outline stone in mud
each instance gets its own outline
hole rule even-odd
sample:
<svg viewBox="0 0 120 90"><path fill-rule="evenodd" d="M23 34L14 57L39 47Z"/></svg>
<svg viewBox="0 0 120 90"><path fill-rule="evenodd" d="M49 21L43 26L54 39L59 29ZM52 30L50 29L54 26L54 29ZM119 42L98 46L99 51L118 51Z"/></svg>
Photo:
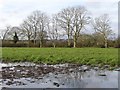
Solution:
<svg viewBox="0 0 120 90"><path fill-rule="evenodd" d="M7 87L2 87L2 90L7 90Z"/></svg>
<svg viewBox="0 0 120 90"><path fill-rule="evenodd" d="M78 70L81 72L84 70L80 67Z"/></svg>
<svg viewBox="0 0 120 90"><path fill-rule="evenodd" d="M21 70L17 70L17 72L21 72Z"/></svg>
<svg viewBox="0 0 120 90"><path fill-rule="evenodd" d="M90 70L90 66L82 65L84 66L81 66L80 70L86 72L84 71L89 71Z"/></svg>
<svg viewBox="0 0 120 90"><path fill-rule="evenodd" d="M6 85L10 85L15 84L11 81L9 81L6 83Z"/></svg>
<svg viewBox="0 0 120 90"><path fill-rule="evenodd" d="M38 77L38 79L43 79L43 77Z"/></svg>
<svg viewBox="0 0 120 90"><path fill-rule="evenodd" d="M99 70L99 67L94 67L94 71L95 69L96 71Z"/></svg>
<svg viewBox="0 0 120 90"><path fill-rule="evenodd" d="M58 78L56 75L55 78Z"/></svg>
<svg viewBox="0 0 120 90"><path fill-rule="evenodd" d="M69 69L69 72L74 72L74 69Z"/></svg>
<svg viewBox="0 0 120 90"><path fill-rule="evenodd" d="M9 70L14 70L15 68L16 67L13 67L9 68Z"/></svg>
<svg viewBox="0 0 120 90"><path fill-rule="evenodd" d="M16 86L23 85L27 85L24 83L19 81L15 81L14 84L18 85Z"/></svg>
<svg viewBox="0 0 120 90"><path fill-rule="evenodd" d="M104 69L109 68L111 66L109 65L104 65Z"/></svg>
<svg viewBox="0 0 120 90"><path fill-rule="evenodd" d="M80 65L74 64L68 64L68 67L73 68L78 67Z"/></svg>
<svg viewBox="0 0 120 90"><path fill-rule="evenodd" d="M67 63L63 64L60 64L57 66L62 67L69 67L69 64Z"/></svg>
<svg viewBox="0 0 120 90"><path fill-rule="evenodd" d="M57 71L56 73L55 71L55 75L58 75Z"/></svg>
<svg viewBox="0 0 120 90"><path fill-rule="evenodd" d="M116 71L120 71L120 68L116 69L114 70Z"/></svg>
<svg viewBox="0 0 120 90"><path fill-rule="evenodd" d="M51 82L53 80L48 80Z"/></svg>
<svg viewBox="0 0 120 90"><path fill-rule="evenodd" d="M2 67L2 70L6 69L8 67Z"/></svg>
<svg viewBox="0 0 120 90"><path fill-rule="evenodd" d="M36 81L30 81L30 83L34 83Z"/></svg>
<svg viewBox="0 0 120 90"><path fill-rule="evenodd" d="M52 84L58 87L61 86L57 83L55 82Z"/></svg>
<svg viewBox="0 0 120 90"><path fill-rule="evenodd" d="M97 75L102 76L108 76L104 73L100 73Z"/></svg>

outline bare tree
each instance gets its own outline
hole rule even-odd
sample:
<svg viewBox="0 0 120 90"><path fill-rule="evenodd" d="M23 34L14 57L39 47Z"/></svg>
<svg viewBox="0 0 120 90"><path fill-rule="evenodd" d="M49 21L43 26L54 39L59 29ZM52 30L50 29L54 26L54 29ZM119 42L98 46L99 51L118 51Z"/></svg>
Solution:
<svg viewBox="0 0 120 90"><path fill-rule="evenodd" d="M41 31L37 33L37 38L39 47L43 47L44 42L46 41L48 36L47 37L47 32L45 31Z"/></svg>
<svg viewBox="0 0 120 90"><path fill-rule="evenodd" d="M11 35L12 39L13 39L15 32L19 38L20 41L21 37L21 34L22 36L21 30L19 26L14 26L12 27L11 28L11 29L9 33L9 35Z"/></svg>
<svg viewBox="0 0 120 90"><path fill-rule="evenodd" d="M27 37L28 41L28 47L30 47L30 42L33 34L32 27L30 24L28 19L26 19L21 25L21 31L23 36L26 37Z"/></svg>
<svg viewBox="0 0 120 90"><path fill-rule="evenodd" d="M81 6L77 7L71 7L64 9L59 13L58 14L58 18L59 24L66 32L67 37L68 35L68 46L70 46L70 40L71 36L72 36L74 43L74 47L76 47L78 38L80 34L80 31L85 28L85 25L89 23L88 22L90 18L90 17L87 16L87 14L88 14L86 9L84 8L86 7L82 7Z"/></svg>
<svg viewBox="0 0 120 90"><path fill-rule="evenodd" d="M21 36L20 29L20 28L16 26L12 27L10 26L6 26L6 29L2 31L2 38L4 42L5 38L7 40L13 40L14 34L16 32L19 38Z"/></svg>
<svg viewBox="0 0 120 90"><path fill-rule="evenodd" d="M15 34L13 38L14 44L16 44L19 40L17 33L15 31Z"/></svg>
<svg viewBox="0 0 120 90"><path fill-rule="evenodd" d="M108 43L107 40L110 34L112 34L112 31L110 26L110 22L108 14L105 14L99 17L95 18L94 22L92 24L96 32L98 32L103 36L104 40L104 45L106 49L108 47Z"/></svg>
<svg viewBox="0 0 120 90"><path fill-rule="evenodd" d="M73 16L72 21L72 25L71 23L72 27L71 25L73 35L74 47L76 47L78 38L79 38L80 33L82 29L85 29L85 24L86 26L89 22L90 18L87 14L88 14L88 11L84 8L86 7L84 7L78 6L80 7L75 7L71 8L72 16Z"/></svg>
<svg viewBox="0 0 120 90"><path fill-rule="evenodd" d="M57 15L53 15L53 16L49 25L49 32L48 30L49 37L52 42L54 49L56 46L56 42L60 37L61 36L60 33L60 29L57 18Z"/></svg>
<svg viewBox="0 0 120 90"><path fill-rule="evenodd" d="M73 12L71 12L71 8L69 7L65 9L64 9L59 13L58 14L57 21L58 19L59 25L60 27L61 25L61 28L65 30L68 40L68 46L70 46L70 40L72 32L71 30L71 26L70 26L72 21L71 21L73 17L73 13L72 15Z"/></svg>
<svg viewBox="0 0 120 90"><path fill-rule="evenodd" d="M2 40L3 42L7 37L7 35L10 30L11 30L11 26L6 26L6 29L2 30L1 34Z"/></svg>
<svg viewBox="0 0 120 90"><path fill-rule="evenodd" d="M39 47L42 47L43 46L43 42L47 37L47 33L49 21L49 17L44 13L39 11L36 11L36 12L38 19L37 31L38 35L37 40L38 38L39 43Z"/></svg>
<svg viewBox="0 0 120 90"><path fill-rule="evenodd" d="M29 24L31 28L30 29L32 30L33 34L34 46L36 44L37 30L38 30L37 27L40 20L38 19L40 19L39 16L40 18L39 13L41 11L33 11L31 15L27 17L28 21L27 21Z"/></svg>
<svg viewBox="0 0 120 90"><path fill-rule="evenodd" d="M43 43L44 35L45 37L46 33L45 31L47 26L48 20L48 16L44 13L40 11L33 11L31 15L27 17L27 18L22 25L23 30L23 34L25 31L28 38L29 43L30 43L30 39L33 38L34 42L34 45L36 45L36 41L38 40L39 42L39 46L42 47Z"/></svg>

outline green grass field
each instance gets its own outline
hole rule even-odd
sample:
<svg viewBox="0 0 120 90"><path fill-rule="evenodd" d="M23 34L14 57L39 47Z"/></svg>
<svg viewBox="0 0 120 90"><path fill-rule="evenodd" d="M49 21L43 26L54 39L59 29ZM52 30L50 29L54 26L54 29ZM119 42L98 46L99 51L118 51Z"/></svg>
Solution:
<svg viewBox="0 0 120 90"><path fill-rule="evenodd" d="M118 49L114 48L106 48L108 49L104 48L2 48L2 57L3 61L10 62L26 62L24 61L39 63L55 64L60 63L70 63L79 64L96 65L107 65L116 66L118 63Z"/></svg>

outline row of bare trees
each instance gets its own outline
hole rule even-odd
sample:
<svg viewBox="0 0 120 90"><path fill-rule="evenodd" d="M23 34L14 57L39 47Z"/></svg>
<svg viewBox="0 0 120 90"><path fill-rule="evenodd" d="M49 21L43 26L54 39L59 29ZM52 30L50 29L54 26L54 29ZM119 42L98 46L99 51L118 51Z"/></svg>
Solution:
<svg viewBox="0 0 120 90"><path fill-rule="evenodd" d="M54 48L56 45L56 41L62 38L65 39L66 39L67 36L67 46L70 46L71 44L71 39L73 42L73 47L76 47L77 45L78 40L80 37L81 31L86 29L87 24L88 25L92 25L92 27L95 31L95 33L99 33L103 38L104 36L104 46L107 47L108 45L107 46L108 41L107 41L110 34L112 34L112 30L110 26L109 16L107 14L101 15L102 16L96 18L92 18L88 13L87 9L86 8L81 6L76 6L78 7L70 7L63 9L59 12L58 13L53 15L51 18L45 13L40 11L36 11L32 12L32 14L27 17L19 27L6 27L6 30L3 31L2 36L3 41L6 39L11 40L14 35L14 32L16 32L19 38L19 39L24 40L28 39L28 46L30 46L30 43L32 39L35 46L37 42L39 45L39 47L43 47L43 44L44 40L49 39L52 41Z"/></svg>

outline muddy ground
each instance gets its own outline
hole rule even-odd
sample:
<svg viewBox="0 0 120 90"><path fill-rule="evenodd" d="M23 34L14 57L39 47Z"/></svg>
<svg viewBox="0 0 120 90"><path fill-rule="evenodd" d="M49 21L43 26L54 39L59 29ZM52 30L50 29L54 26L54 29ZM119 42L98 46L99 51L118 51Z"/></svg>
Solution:
<svg viewBox="0 0 120 90"><path fill-rule="evenodd" d="M31 63L16 63L12 64L4 64L4 65L0 71L1 75L0 76L0 81L1 85L5 88L5 87L14 88L18 87L27 88L29 87L34 88L90 88L88 87L95 88L100 88L109 87L114 88L118 87L117 76L118 78L118 73L119 69L112 71L106 70L110 67L107 65L105 65L102 69L102 70L98 67L92 67L84 65L68 64L51 65L47 65L43 64L39 65Z"/></svg>

